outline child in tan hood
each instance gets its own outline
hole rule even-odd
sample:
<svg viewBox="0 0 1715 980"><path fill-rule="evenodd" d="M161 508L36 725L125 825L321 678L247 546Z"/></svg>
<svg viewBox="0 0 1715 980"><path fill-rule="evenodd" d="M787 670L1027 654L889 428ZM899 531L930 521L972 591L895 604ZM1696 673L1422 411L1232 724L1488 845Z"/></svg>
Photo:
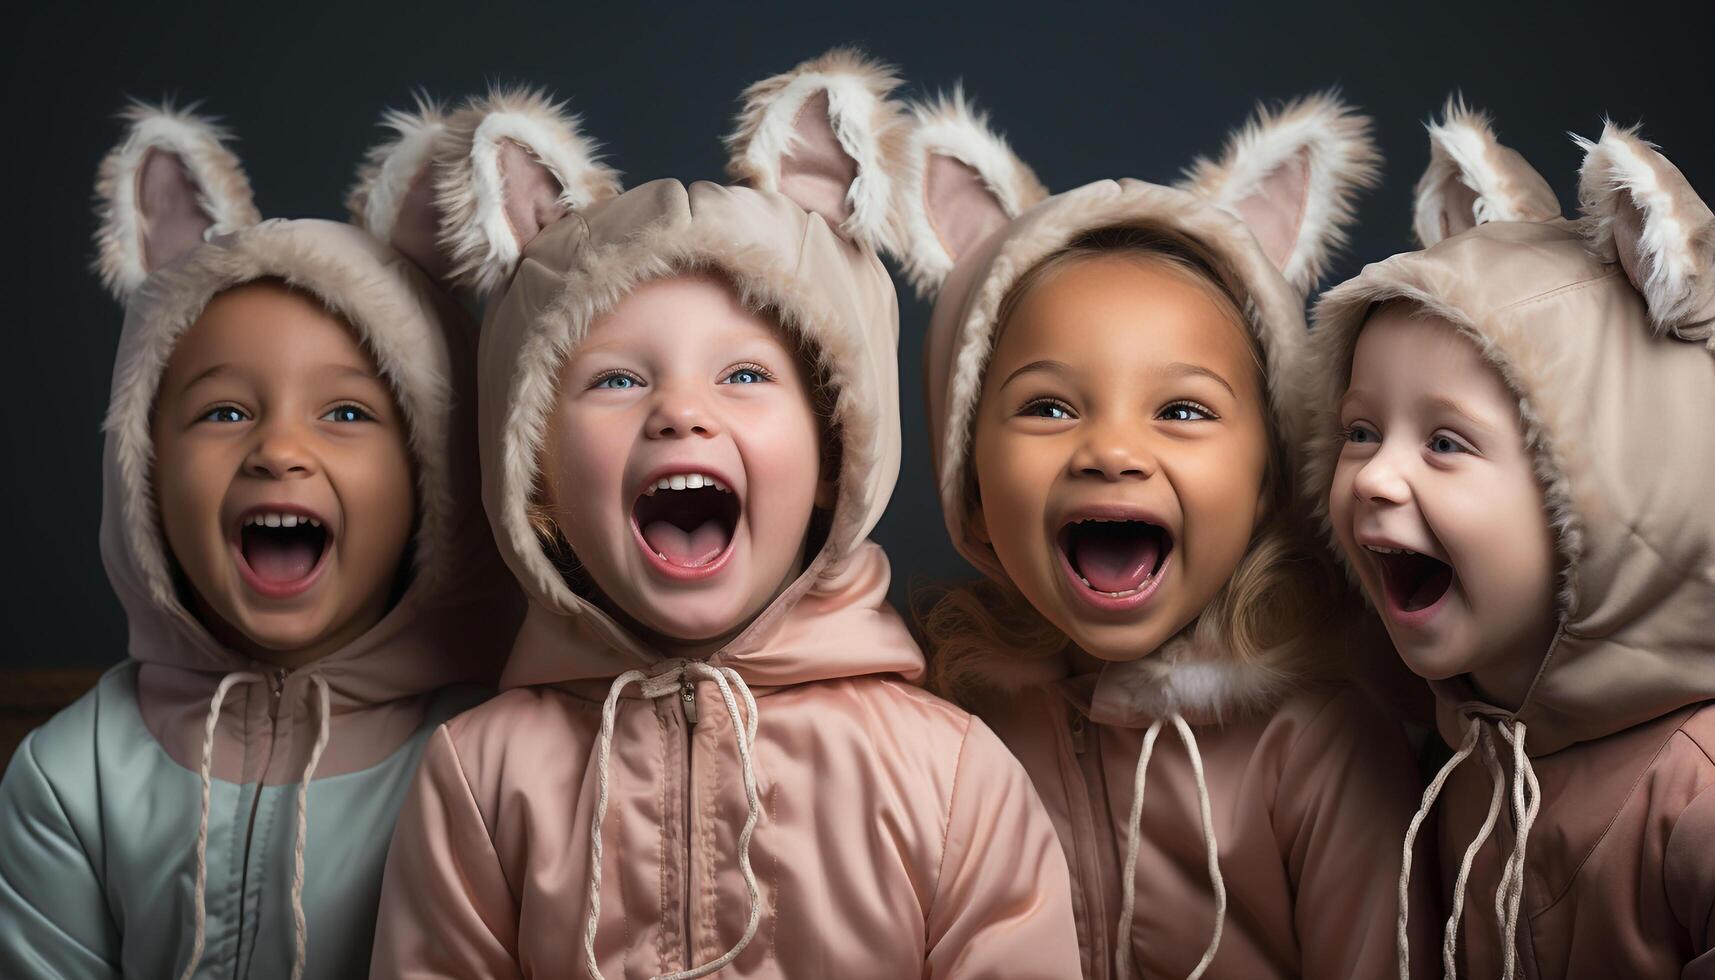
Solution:
<svg viewBox="0 0 1715 980"><path fill-rule="evenodd" d="M1310 475L1338 550L1382 617L1403 661L1431 683L1442 736L1457 750L1426 791L1406 849L1438 798L1441 877L1452 909L1441 951L1447 976L1580 978L1708 976L1715 967L1715 608L1715 438L1715 217L1674 166L1633 132L1610 126L1586 150L1580 185L1583 221L1564 221L1549 185L1516 153L1498 143L1486 119L1453 102L1431 131L1433 160L1418 187L1415 229L1426 248L1371 265L1318 303L1314 403L1320 414Z"/></svg>
<svg viewBox="0 0 1715 980"><path fill-rule="evenodd" d="M908 267L923 288L939 289L927 344L928 411L945 522L956 546L991 581L947 594L927 617L939 686L975 705L1024 764L1053 819L1072 874L1082 971L1086 977L1373 977L1392 969L1398 843L1417 795L1417 777L1402 731L1332 677L1340 653L1328 574L1306 533L1293 473L1302 425L1297 384L1305 292L1350 214L1349 195L1373 180L1375 160L1364 119L1324 96L1266 114L1235 136L1221 162L1199 162L1183 187L1104 180L1048 198L1029 171L958 97L919 110L898 211L909 236Z"/></svg>
<svg viewBox="0 0 1715 980"><path fill-rule="evenodd" d="M481 438L485 500L503 552L531 600L496 700L442 726L428 752L389 855L374 976L803 977L1076 977L1076 944L1064 860L1025 773L981 722L918 688L924 660L886 600L888 559L866 536L887 503L899 465L896 294L872 247L889 232L890 175L883 164L896 121L890 71L837 51L754 87L732 147L738 186L659 180L625 191L556 109L535 96L495 95L460 113L442 150L448 238L463 274L495 290L481 343Z"/></svg>
<svg viewBox="0 0 1715 980"><path fill-rule="evenodd" d="M390 827L430 731L486 694L522 605L481 518L474 479L474 324L412 260L433 265L430 200L409 191L427 176L426 148L442 123L434 109L391 117L400 138L377 149L358 191L362 227L321 220L259 220L247 180L216 127L188 113L138 106L127 112L128 131L100 168L99 272L125 304L106 427L101 555L129 623L128 659L21 744L0 786L0 974L9 977L348 977L365 975Z"/></svg>

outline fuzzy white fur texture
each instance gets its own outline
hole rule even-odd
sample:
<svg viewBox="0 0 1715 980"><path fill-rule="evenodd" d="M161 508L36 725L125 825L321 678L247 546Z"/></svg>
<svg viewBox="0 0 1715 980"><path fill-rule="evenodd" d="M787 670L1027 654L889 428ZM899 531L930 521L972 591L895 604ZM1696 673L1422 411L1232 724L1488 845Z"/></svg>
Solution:
<svg viewBox="0 0 1715 980"><path fill-rule="evenodd" d="M1301 294L1307 294L1320 278L1329 255L1347 242L1345 229L1353 219L1356 193L1379 181L1380 157L1371 136L1371 121L1342 102L1335 93L1322 93L1295 100L1274 111L1259 106L1252 120L1230 137L1219 160L1197 159L1187 171L1184 186L1241 217L1252 208L1264 208L1295 219L1296 233L1285 257L1276 259L1282 274ZM1278 198L1269 181L1283 168L1294 165L1295 160L1303 160L1305 179L1302 189L1288 189L1290 196Z"/></svg>
<svg viewBox="0 0 1715 980"><path fill-rule="evenodd" d="M1579 195L1584 218L1582 229L1594 253L1607 261L1621 261L1635 288L1643 295L1653 324L1686 340L1704 341L1715 351L1715 215L1688 183L1681 172L1652 145L1639 137L1636 127L1626 128L1607 122L1598 142L1573 137L1586 154L1580 172ZM1635 237L1616 234L1622 222L1635 230Z"/></svg>
<svg viewBox="0 0 1715 980"><path fill-rule="evenodd" d="M1494 221L1545 221L1559 216L1559 205L1545 181L1516 153L1499 142L1489 115L1468 106L1457 94L1449 98L1442 111L1440 121L1427 124L1432 159L1415 188L1413 227L1418 241L1427 248L1446 237L1446 229L1457 230ZM1467 206L1451 201L1448 191L1455 181L1475 195L1468 214L1453 215Z"/></svg>
<svg viewBox="0 0 1715 980"><path fill-rule="evenodd" d="M138 182L152 151L171 153L180 160L197 192L197 205L212 223L208 234L227 234L260 221L246 173L225 144L231 136L211 118L195 114L194 107L180 110L170 104L154 105L137 102L123 110L120 117L128 124L124 138L101 161L96 188L98 202L95 269L107 289L124 302L152 272L145 246L149 220L139 201Z"/></svg>
<svg viewBox="0 0 1715 980"><path fill-rule="evenodd" d="M392 138L370 149L360 170L357 182L348 195L347 207L352 220L382 241L390 241L394 226L412 184L430 162L437 142L446 127L445 107L423 95L418 95L415 110L389 110L382 116L382 124L392 131Z"/></svg>
<svg viewBox="0 0 1715 980"><path fill-rule="evenodd" d="M570 212L617 195L621 188L618 172L600 161L597 144L578 131L579 120L538 89L496 90L473 99L451 116L434 149L440 170L436 178L437 201L444 215L440 242L452 259L452 276L486 295L508 280L528 242L522 241L507 214L507 186L501 163L502 144L509 141L526 149L560 186L559 203Z"/></svg>
<svg viewBox="0 0 1715 980"><path fill-rule="evenodd" d="M856 175L844 196L850 214L838 225L844 236L868 248L878 249L891 244L890 204L893 184L887 162L900 124L897 106L887 97L900 82L894 68L842 47L801 64L790 71L752 84L743 94L744 106L738 117L736 130L726 140L731 156L728 165L729 175L764 191L781 192L783 169L799 139L796 122L807 101L819 94L826 94L831 127L842 151L856 164Z"/></svg>
<svg viewBox="0 0 1715 980"><path fill-rule="evenodd" d="M937 216L931 213L928 184L931 159L937 156L950 158L972 169L993 197L1000 213L1013 219L1049 194L1031 169L1014 152L1003 137L990 127L987 115L974 109L959 86L950 94L911 107L913 122L904 144L896 207L902 269L920 297L927 298L937 292L957 259L939 232Z"/></svg>

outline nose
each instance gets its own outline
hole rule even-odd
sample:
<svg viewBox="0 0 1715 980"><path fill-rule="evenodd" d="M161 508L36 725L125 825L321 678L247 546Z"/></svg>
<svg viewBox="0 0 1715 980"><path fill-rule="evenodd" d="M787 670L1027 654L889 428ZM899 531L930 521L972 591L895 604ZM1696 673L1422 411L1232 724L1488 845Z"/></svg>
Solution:
<svg viewBox="0 0 1715 980"><path fill-rule="evenodd" d="M1138 433L1118 430L1115 426L1090 427L1088 437L1079 446L1069 462L1072 475L1114 481L1129 477L1146 479L1154 475L1158 468L1158 464Z"/></svg>
<svg viewBox="0 0 1715 980"><path fill-rule="evenodd" d="M646 425L646 432L650 438L659 439L687 438L694 436L710 437L719 433L719 426L705 399L692 390L689 383L657 384L656 393Z"/></svg>
<svg viewBox="0 0 1715 980"><path fill-rule="evenodd" d="M1382 504L1403 504L1411 500L1411 487L1404 473L1391 452L1384 447L1362 465L1354 476L1352 493L1360 501Z"/></svg>
<svg viewBox="0 0 1715 980"><path fill-rule="evenodd" d="M303 428L283 419L265 423L257 429L257 440L245 461L245 471L253 476L274 479L284 479L308 476L316 470L316 463Z"/></svg>

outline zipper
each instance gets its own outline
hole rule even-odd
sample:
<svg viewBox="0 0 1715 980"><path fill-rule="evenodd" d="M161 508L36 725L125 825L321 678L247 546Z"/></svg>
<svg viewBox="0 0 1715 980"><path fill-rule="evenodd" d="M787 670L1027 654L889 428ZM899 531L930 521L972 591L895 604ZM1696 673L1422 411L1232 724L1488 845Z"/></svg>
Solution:
<svg viewBox="0 0 1715 980"><path fill-rule="evenodd" d="M278 717L283 698L283 690L288 670L275 667L268 675L270 692L269 717L269 749L258 776L256 788L252 798L245 834L245 844L241 872L238 915L236 935L237 939L233 956L234 978L239 977L243 962L244 942L247 901L247 882L256 820L267 773L271 765L272 756L275 748Z"/></svg>
<svg viewBox="0 0 1715 980"><path fill-rule="evenodd" d="M1108 914L1102 895L1096 854L1097 840L1092 793L1084 760L1087 749L1087 718L1075 709L1068 707L1070 722L1067 729L1072 753L1062 771L1074 844L1073 856L1068 862L1078 864L1077 882L1073 886L1078 889L1087 922L1083 924L1093 977L1108 977L1114 967L1106 929Z"/></svg>
<svg viewBox="0 0 1715 980"><path fill-rule="evenodd" d="M1070 730L1074 754L1083 755L1086 749L1086 718L1080 713L1073 709Z"/></svg>
<svg viewBox="0 0 1715 980"><path fill-rule="evenodd" d="M686 726L684 761L683 823L684 867L682 897L684 956L682 969L688 970L693 966L694 945L692 935L692 910L694 849L692 842L694 802L693 797L693 774L692 749L694 745L694 728L698 721L695 683L683 677L680 688L680 702Z"/></svg>

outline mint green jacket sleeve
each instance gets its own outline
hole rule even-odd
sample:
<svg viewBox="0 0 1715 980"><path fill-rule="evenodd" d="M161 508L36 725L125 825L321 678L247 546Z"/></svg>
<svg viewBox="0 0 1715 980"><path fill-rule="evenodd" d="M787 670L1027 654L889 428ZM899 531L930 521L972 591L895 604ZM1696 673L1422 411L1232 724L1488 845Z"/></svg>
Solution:
<svg viewBox="0 0 1715 980"><path fill-rule="evenodd" d="M19 747L0 782L0 978L119 978L120 937L106 901L98 870L100 841L84 839L92 823L84 821L80 829L77 794L56 783L50 772L76 772L75 768L59 770L38 757L37 732L32 732Z"/></svg>

